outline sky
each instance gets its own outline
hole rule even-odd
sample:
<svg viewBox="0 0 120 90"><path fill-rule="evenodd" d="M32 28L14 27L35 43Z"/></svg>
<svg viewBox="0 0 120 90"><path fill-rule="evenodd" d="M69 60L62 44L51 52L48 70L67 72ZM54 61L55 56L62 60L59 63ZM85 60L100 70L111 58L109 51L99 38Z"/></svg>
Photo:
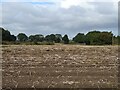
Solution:
<svg viewBox="0 0 120 90"><path fill-rule="evenodd" d="M26 33L28 36L32 34L41 34L45 35L52 34L61 34L63 35L68 34L69 38L73 38L77 33L85 33L85 34L90 31L96 30L101 31L111 31L115 34L113 35L118 35L118 0L2 0L0 4L0 13L0 27L2 27L10 31L12 35L13 34L16 35L19 33Z"/></svg>

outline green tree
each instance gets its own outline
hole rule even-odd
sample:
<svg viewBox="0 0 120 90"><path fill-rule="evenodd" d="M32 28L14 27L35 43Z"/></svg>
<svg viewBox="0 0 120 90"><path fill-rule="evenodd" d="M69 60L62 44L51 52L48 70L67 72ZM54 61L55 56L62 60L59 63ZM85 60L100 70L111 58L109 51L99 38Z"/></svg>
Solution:
<svg viewBox="0 0 120 90"><path fill-rule="evenodd" d="M119 46L120 44L120 36L118 34L117 39Z"/></svg>
<svg viewBox="0 0 120 90"><path fill-rule="evenodd" d="M3 40L1 41L16 41L16 36L12 35L11 34L8 30L4 30L6 29L0 27L0 31L2 35L1 39Z"/></svg>
<svg viewBox="0 0 120 90"><path fill-rule="evenodd" d="M101 32L100 35L99 40L102 45L104 44L111 45L112 45L112 40L113 36L112 32Z"/></svg>
<svg viewBox="0 0 120 90"><path fill-rule="evenodd" d="M60 34L56 34L54 35L62 40L62 35Z"/></svg>
<svg viewBox="0 0 120 90"><path fill-rule="evenodd" d="M56 43L60 43L61 41L62 40L58 37L56 37L55 41Z"/></svg>
<svg viewBox="0 0 120 90"><path fill-rule="evenodd" d="M85 41L87 45L94 45L98 44L99 41L100 31L90 31L92 32L88 32L86 35L86 40Z"/></svg>
<svg viewBox="0 0 120 90"><path fill-rule="evenodd" d="M51 35L47 35L45 38L46 41L51 42L60 43L61 41L61 36L62 38L61 34L49 34Z"/></svg>
<svg viewBox="0 0 120 90"><path fill-rule="evenodd" d="M60 34L55 34L56 38L56 41L54 42L59 43L62 41L62 35Z"/></svg>
<svg viewBox="0 0 120 90"><path fill-rule="evenodd" d="M78 33L73 39L74 42L79 43L85 43L85 35L82 33Z"/></svg>
<svg viewBox="0 0 120 90"><path fill-rule="evenodd" d="M10 37L11 41L16 41L16 36L12 35Z"/></svg>
<svg viewBox="0 0 120 90"><path fill-rule="evenodd" d="M35 35L30 35L29 37L29 41L34 42L40 42L44 41L44 36L41 34L37 34Z"/></svg>
<svg viewBox="0 0 120 90"><path fill-rule="evenodd" d="M111 45L112 44L112 40L113 34L110 32L106 32L94 31L90 31L92 32L88 32L86 35L86 40L85 41L87 45L106 45L104 44Z"/></svg>
<svg viewBox="0 0 120 90"><path fill-rule="evenodd" d="M53 34L49 35L48 34L45 38L46 41L51 42L55 42L56 40L56 36Z"/></svg>
<svg viewBox="0 0 120 90"><path fill-rule="evenodd" d="M53 34L51 34L49 38L50 38L50 41L55 42L56 40L56 36Z"/></svg>
<svg viewBox="0 0 120 90"><path fill-rule="evenodd" d="M64 43L64 44L68 44L69 43L69 39L67 35L64 35L62 39Z"/></svg>
<svg viewBox="0 0 120 90"><path fill-rule="evenodd" d="M113 36L112 39L112 44L114 45L118 45L119 44L118 41L118 36L116 37L117 36Z"/></svg>
<svg viewBox="0 0 120 90"><path fill-rule="evenodd" d="M45 41L49 42L50 40L50 35L46 35L45 37Z"/></svg>
<svg viewBox="0 0 120 90"><path fill-rule="evenodd" d="M20 33L17 35L18 41L23 42L28 40L28 39L27 35L23 33Z"/></svg>
<svg viewBox="0 0 120 90"><path fill-rule="evenodd" d="M34 42L35 38L35 36L34 35L30 35L28 38L30 42Z"/></svg>
<svg viewBox="0 0 120 90"><path fill-rule="evenodd" d="M7 30L2 29L2 40L5 41L11 41L11 36L9 31Z"/></svg>
<svg viewBox="0 0 120 90"><path fill-rule="evenodd" d="M36 35L35 36L36 40L40 42L44 41L44 36L42 34L38 34Z"/></svg>

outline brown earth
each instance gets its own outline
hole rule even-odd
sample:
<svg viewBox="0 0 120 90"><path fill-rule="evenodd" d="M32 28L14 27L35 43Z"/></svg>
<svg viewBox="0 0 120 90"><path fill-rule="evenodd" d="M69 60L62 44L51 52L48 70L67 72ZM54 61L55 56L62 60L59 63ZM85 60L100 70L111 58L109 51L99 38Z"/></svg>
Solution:
<svg viewBox="0 0 120 90"><path fill-rule="evenodd" d="M118 84L118 76L117 78L118 72L118 67L117 69L118 61L118 46L91 46L71 45L22 45L13 45L9 46L3 46L2 51L2 80L2 87L5 88L116 88Z"/></svg>

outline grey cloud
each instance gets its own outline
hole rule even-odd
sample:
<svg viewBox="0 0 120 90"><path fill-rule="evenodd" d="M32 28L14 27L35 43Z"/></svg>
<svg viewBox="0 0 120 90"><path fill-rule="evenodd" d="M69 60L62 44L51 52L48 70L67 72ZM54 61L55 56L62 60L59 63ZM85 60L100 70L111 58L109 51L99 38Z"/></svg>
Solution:
<svg viewBox="0 0 120 90"><path fill-rule="evenodd" d="M89 11L82 7L78 6L74 6L67 9L59 7L58 7L54 4L46 6L42 5L27 3L5 3L1 6L3 6L3 13L2 11L3 17L2 16L3 23L2 21L3 25L2 26L10 30L13 34L17 35L18 33L23 32L29 35L32 34L40 33L45 35L47 34L54 33L69 34L70 38L71 37L79 32L87 32L92 29L102 30L106 30L108 29L114 32L118 31L117 30L117 12L114 11L114 6L111 4L103 3L101 4L95 3L93 4L89 3L94 6L94 9L90 9ZM110 14L110 13L114 13L115 14ZM109 6L106 6L107 5Z"/></svg>
<svg viewBox="0 0 120 90"><path fill-rule="evenodd" d="M112 2L89 2L89 4L94 5L95 9L95 11L101 14L108 14L106 15L111 14L115 14L116 13L115 10L116 12L114 5L114 3Z"/></svg>

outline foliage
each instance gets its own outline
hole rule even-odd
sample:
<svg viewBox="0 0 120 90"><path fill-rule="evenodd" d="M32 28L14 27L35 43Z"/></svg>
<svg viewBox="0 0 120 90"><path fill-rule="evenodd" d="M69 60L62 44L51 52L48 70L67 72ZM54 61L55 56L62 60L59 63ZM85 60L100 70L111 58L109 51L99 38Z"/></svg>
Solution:
<svg viewBox="0 0 120 90"><path fill-rule="evenodd" d="M115 37L115 45L116 43L117 41L117 45L118 43L120 46L120 36L116 36L118 37ZM114 39L113 38L113 40L114 40Z"/></svg>
<svg viewBox="0 0 120 90"><path fill-rule="evenodd" d="M59 43L63 42L65 44L80 44L85 45L83 44L92 45L110 45L114 44L112 45L120 44L120 36L113 36L112 32L108 32L92 31L88 32L86 35L83 33L79 33L71 40L70 41L67 34L62 37L62 35L60 34L54 34L46 35L45 38L42 34L30 35L28 38L27 35L23 33L19 33L17 36L17 40L16 41L16 36L12 35L11 34L9 31L4 29L5 28L0 28L0 37L1 35L0 39L1 39L3 44L21 44L30 45L28 44L35 45L54 45L54 43Z"/></svg>
<svg viewBox="0 0 120 90"><path fill-rule="evenodd" d="M82 33L78 33L73 39L74 42L79 43L85 43L85 35Z"/></svg>
<svg viewBox="0 0 120 90"><path fill-rule="evenodd" d="M41 34L37 34L35 35L30 35L29 37L29 41L34 42L40 42L44 41L44 36Z"/></svg>
<svg viewBox="0 0 120 90"><path fill-rule="evenodd" d="M60 43L62 40L62 35L60 34L55 34L56 38L56 43Z"/></svg>
<svg viewBox="0 0 120 90"><path fill-rule="evenodd" d="M99 39L100 37L100 40L99 40L102 45L105 45L103 44L108 45L112 45L112 40L113 34L110 32L101 32L100 35Z"/></svg>
<svg viewBox="0 0 120 90"><path fill-rule="evenodd" d="M47 35L45 38L46 41L51 42L55 42L56 38L54 34L50 34L52 35Z"/></svg>
<svg viewBox="0 0 120 90"><path fill-rule="evenodd" d="M74 45L79 43L74 42L73 40L69 40L69 44Z"/></svg>
<svg viewBox="0 0 120 90"><path fill-rule="evenodd" d="M114 45L118 44L116 45L120 44L118 42L118 37L114 36L113 36L112 40L112 44Z"/></svg>
<svg viewBox="0 0 120 90"><path fill-rule="evenodd" d="M16 36L12 35L10 37L11 41L16 41Z"/></svg>
<svg viewBox="0 0 120 90"><path fill-rule="evenodd" d="M88 45L106 45L104 44L111 45L112 44L112 40L113 34L110 32L106 32L94 31L90 31L92 32L88 32L86 35L86 38L85 43Z"/></svg>
<svg viewBox="0 0 120 90"><path fill-rule="evenodd" d="M11 34L9 31L2 28L0 28L0 33L3 33L1 34L0 35L2 35L2 41L16 41L16 36L12 35Z"/></svg>
<svg viewBox="0 0 120 90"><path fill-rule="evenodd" d="M86 38L85 43L88 45L93 45L98 43L95 42L99 42L99 37L100 31L92 31L90 32L89 32L86 34Z"/></svg>
<svg viewBox="0 0 120 90"><path fill-rule="evenodd" d="M57 35L52 34L51 35L47 35L45 38L45 41L50 42L60 43L61 41L61 34L55 34Z"/></svg>
<svg viewBox="0 0 120 90"><path fill-rule="evenodd" d="M68 44L69 43L69 39L67 35L64 35L62 39L64 43L64 44Z"/></svg>
<svg viewBox="0 0 120 90"><path fill-rule="evenodd" d="M27 35L23 33L20 33L17 35L18 41L23 42L27 41L28 39Z"/></svg>

